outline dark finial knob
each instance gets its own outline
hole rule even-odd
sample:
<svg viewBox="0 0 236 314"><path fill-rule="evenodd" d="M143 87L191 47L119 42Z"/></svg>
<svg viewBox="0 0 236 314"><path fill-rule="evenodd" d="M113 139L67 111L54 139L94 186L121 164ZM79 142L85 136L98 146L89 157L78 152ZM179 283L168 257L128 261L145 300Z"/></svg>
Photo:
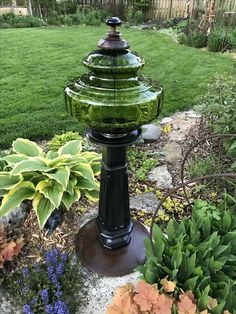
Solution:
<svg viewBox="0 0 236 314"><path fill-rule="evenodd" d="M111 27L115 27L120 26L122 22L121 21L118 17L113 17L111 18L110 18L105 21L106 25L110 26Z"/></svg>

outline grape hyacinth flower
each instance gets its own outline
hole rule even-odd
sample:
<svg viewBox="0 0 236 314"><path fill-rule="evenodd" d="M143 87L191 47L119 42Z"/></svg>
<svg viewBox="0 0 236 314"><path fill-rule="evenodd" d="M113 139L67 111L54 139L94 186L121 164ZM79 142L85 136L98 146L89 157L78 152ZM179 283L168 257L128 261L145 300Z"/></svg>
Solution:
<svg viewBox="0 0 236 314"><path fill-rule="evenodd" d="M67 305L65 304L66 303L60 300L58 300L54 305L54 313L57 314L69 314L69 309Z"/></svg>
<svg viewBox="0 0 236 314"><path fill-rule="evenodd" d="M44 304L47 304L48 302L49 297L48 293L48 289L43 289L40 294L41 294L41 298Z"/></svg>
<svg viewBox="0 0 236 314"><path fill-rule="evenodd" d="M26 314L34 314L34 313L31 309L30 305L29 304L25 304L23 307L23 313Z"/></svg>

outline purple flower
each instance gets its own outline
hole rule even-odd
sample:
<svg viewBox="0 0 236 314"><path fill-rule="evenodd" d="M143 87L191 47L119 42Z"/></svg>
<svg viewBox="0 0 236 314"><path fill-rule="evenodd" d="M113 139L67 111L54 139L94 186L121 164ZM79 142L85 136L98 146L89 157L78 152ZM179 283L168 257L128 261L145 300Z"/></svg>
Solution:
<svg viewBox="0 0 236 314"><path fill-rule="evenodd" d="M45 258L44 256L46 264L55 264L57 261L60 254L60 250L57 248L55 248L45 254Z"/></svg>
<svg viewBox="0 0 236 314"><path fill-rule="evenodd" d="M57 298L58 299L62 296L62 292L58 290L55 294L55 295Z"/></svg>
<svg viewBox="0 0 236 314"><path fill-rule="evenodd" d="M25 294L29 291L29 286L27 285L22 289L22 293Z"/></svg>
<svg viewBox="0 0 236 314"><path fill-rule="evenodd" d="M68 258L68 254L66 253L62 253L61 256L62 261L65 261L63 262L67 261Z"/></svg>
<svg viewBox="0 0 236 314"><path fill-rule="evenodd" d="M68 307L63 301L59 300L55 302L54 307L54 313L57 314L69 314L69 309Z"/></svg>
<svg viewBox="0 0 236 314"><path fill-rule="evenodd" d="M48 293L48 289L43 289L40 294L41 294L41 298L44 304L47 304L48 302L48 296L49 298Z"/></svg>
<svg viewBox="0 0 236 314"><path fill-rule="evenodd" d="M31 301L31 306L33 306L37 304L37 297L34 297Z"/></svg>
<svg viewBox="0 0 236 314"><path fill-rule="evenodd" d="M24 267L22 271L23 277L28 277L29 275L29 270L26 266L25 269Z"/></svg>
<svg viewBox="0 0 236 314"><path fill-rule="evenodd" d="M51 304L47 305L46 304L45 311L46 313L49 314L54 314L53 305Z"/></svg>
<svg viewBox="0 0 236 314"><path fill-rule="evenodd" d="M58 275L62 275L64 270L64 264L61 262L60 262L57 267L56 270L56 274Z"/></svg>
<svg viewBox="0 0 236 314"><path fill-rule="evenodd" d="M26 304L23 306L23 313L26 314L34 314L34 313L31 309L30 305Z"/></svg>

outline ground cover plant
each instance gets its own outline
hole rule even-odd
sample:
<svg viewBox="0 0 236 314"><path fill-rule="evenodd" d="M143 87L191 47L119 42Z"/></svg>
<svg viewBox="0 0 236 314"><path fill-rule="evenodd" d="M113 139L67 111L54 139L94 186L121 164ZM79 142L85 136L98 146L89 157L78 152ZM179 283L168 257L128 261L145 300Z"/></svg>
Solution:
<svg viewBox="0 0 236 314"><path fill-rule="evenodd" d="M63 252L57 248L54 248L49 251L45 252L42 261L25 266L20 270L14 270L5 281L5 284L8 290L14 297L18 304L22 306L22 313L25 314L43 313L52 314L64 314L75 313L78 306L80 306L85 300L86 292L83 285L83 280L81 276L80 265L77 260L77 259L68 254Z"/></svg>
<svg viewBox="0 0 236 314"><path fill-rule="evenodd" d="M18 137L26 137L32 140L46 139L69 130L82 132L84 128L80 123L69 117L65 111L63 103L63 88L68 80L86 71L80 62L91 50L96 49L96 43L107 31L106 27L79 26L80 27L17 29L9 29L1 30L1 86L0 131L1 135L0 142L0 148L8 148L13 140ZM216 71L220 73L225 72L233 73L235 69L235 63L230 57L217 55L211 53L199 51L188 47L177 45L167 36L151 31L147 33L141 30L123 29L124 36L130 43L132 48L147 60L147 65L145 69L145 74L161 82L165 90L165 105L162 112L164 116L179 110L190 108L196 95L204 94L209 75L214 75Z"/></svg>
<svg viewBox="0 0 236 314"><path fill-rule="evenodd" d="M162 279L168 277L172 281L176 282L176 287L178 292L191 290L197 299L197 308L202 311L206 309L210 298L215 298L218 302L209 313L220 314L225 310L233 311L235 309L236 291L234 282L236 277L235 268L236 264L235 247L236 233L235 198L226 195L224 201L218 205L214 205L202 200L196 201L190 218L185 218L179 223L173 220L168 223L166 228L162 229L155 225L153 231L153 247L150 240L146 240L146 251L148 259L145 265L138 267L147 282L152 284L155 283L159 286Z"/></svg>

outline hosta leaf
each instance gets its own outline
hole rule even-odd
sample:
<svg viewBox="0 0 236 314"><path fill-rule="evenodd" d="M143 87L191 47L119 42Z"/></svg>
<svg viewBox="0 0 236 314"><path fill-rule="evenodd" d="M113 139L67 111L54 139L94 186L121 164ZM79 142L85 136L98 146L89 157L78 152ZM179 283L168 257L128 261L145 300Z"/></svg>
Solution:
<svg viewBox="0 0 236 314"><path fill-rule="evenodd" d="M155 224L153 226L153 239L156 245L161 239L164 243L165 239L164 235L161 229Z"/></svg>
<svg viewBox="0 0 236 314"><path fill-rule="evenodd" d="M97 201L99 198L99 190L97 189L95 190L86 190L84 191L85 195L87 198L92 200L93 201Z"/></svg>
<svg viewBox="0 0 236 314"><path fill-rule="evenodd" d="M8 172L0 172L0 190L9 190L13 188L22 180L22 176L10 176L10 173Z"/></svg>
<svg viewBox="0 0 236 314"><path fill-rule="evenodd" d="M27 160L22 161L15 165L11 172L10 171L11 175L19 175L22 173L38 171L49 171L50 169L47 165L45 161L39 158L30 158Z"/></svg>
<svg viewBox="0 0 236 314"><path fill-rule="evenodd" d="M74 194L74 188L77 183L77 179L74 177L70 177L69 180L66 191L70 194Z"/></svg>
<svg viewBox="0 0 236 314"><path fill-rule="evenodd" d="M19 138L14 141L12 146L15 153L22 154L26 156L33 157L39 156L43 156L43 152L42 148L37 145L36 143L29 140L27 139Z"/></svg>
<svg viewBox="0 0 236 314"><path fill-rule="evenodd" d="M224 307L226 302L224 301L222 302L215 307L211 309L211 313L214 314L222 314L223 312Z"/></svg>
<svg viewBox="0 0 236 314"><path fill-rule="evenodd" d="M101 163L99 162L93 162L91 165L91 167L95 176L99 175L101 171Z"/></svg>
<svg viewBox="0 0 236 314"><path fill-rule="evenodd" d="M70 155L62 155L64 156L60 156L55 158L51 160L50 160L48 164L50 168L58 168L63 167L69 163L72 158Z"/></svg>
<svg viewBox="0 0 236 314"><path fill-rule="evenodd" d="M172 240L173 242L176 238L175 231L173 223L173 221L170 221L168 224L166 230L168 239L172 244Z"/></svg>
<svg viewBox="0 0 236 314"><path fill-rule="evenodd" d="M58 182L58 183L62 185L63 189L66 190L69 180L70 175L70 171L69 167L63 167L65 168L60 168L55 171L54 173L46 172L43 174L45 175L49 178L54 180Z"/></svg>
<svg viewBox="0 0 236 314"><path fill-rule="evenodd" d="M228 245L220 245L218 246L214 249L213 254L215 258L222 254L223 253L227 254L225 252L225 251L230 250L230 246Z"/></svg>
<svg viewBox="0 0 236 314"><path fill-rule="evenodd" d="M100 161L101 159L101 155L95 152L83 152L79 155L84 158L90 163L96 161Z"/></svg>
<svg viewBox="0 0 236 314"><path fill-rule="evenodd" d="M38 191L45 196L45 198L49 199L52 204L53 204L55 208L58 208L61 202L62 197L64 190L61 184L53 180L43 180L45 181L40 181L38 185L36 186L36 190Z"/></svg>
<svg viewBox="0 0 236 314"><path fill-rule="evenodd" d="M40 228L43 228L49 217L55 208L54 206L50 201L50 200L43 195L38 192L34 198L32 202L33 209L35 210L39 224Z"/></svg>
<svg viewBox="0 0 236 314"><path fill-rule="evenodd" d="M144 238L144 242L145 248L146 256L151 257L153 256L153 252L151 242L152 241L148 238Z"/></svg>
<svg viewBox="0 0 236 314"><path fill-rule="evenodd" d="M172 266L173 264L174 268L178 268L177 269L180 267L182 260L182 247L180 242L179 241L175 248L174 253L172 256L171 260Z"/></svg>
<svg viewBox="0 0 236 314"><path fill-rule="evenodd" d="M68 154L75 156L79 154L81 152L82 148L82 141L80 140L73 140L66 143L66 144L59 148L58 153L59 155Z"/></svg>
<svg viewBox="0 0 236 314"><path fill-rule="evenodd" d="M8 193L4 195L0 209L0 217L2 217L13 209L20 205L22 201L27 199L32 200L35 195L35 188L33 184L33 183L25 181L18 184L15 188L11 189Z"/></svg>
<svg viewBox="0 0 236 314"><path fill-rule="evenodd" d="M52 159L51 160L56 158L59 157L58 153L53 151L48 151L46 155L47 160L48 159Z"/></svg>
<svg viewBox="0 0 236 314"><path fill-rule="evenodd" d="M77 178L77 182L76 186L80 189L85 190L91 190L98 189L98 185L96 184L95 180L91 181L85 178L81 177L79 178Z"/></svg>
<svg viewBox="0 0 236 314"><path fill-rule="evenodd" d="M67 209L68 210L69 210L71 206L74 202L78 201L81 195L80 194L79 190L77 190L72 193L74 194L71 194L67 192L64 193L62 198L62 202L63 202Z"/></svg>
<svg viewBox="0 0 236 314"><path fill-rule="evenodd" d="M80 177L82 177L92 182L94 181L94 176L93 171L90 165L91 164L85 163L82 163L78 164L72 168L71 167L71 172L75 174L75 176Z"/></svg>
<svg viewBox="0 0 236 314"><path fill-rule="evenodd" d="M190 278L189 277L193 272L195 270L196 260L196 252L193 254L188 258L187 258L186 262L186 266L185 273L186 278Z"/></svg>
<svg viewBox="0 0 236 314"><path fill-rule="evenodd" d="M2 158L2 159L6 161L9 166L12 167L16 164L24 160L28 160L29 157L22 154L12 154L14 155L9 155Z"/></svg>

